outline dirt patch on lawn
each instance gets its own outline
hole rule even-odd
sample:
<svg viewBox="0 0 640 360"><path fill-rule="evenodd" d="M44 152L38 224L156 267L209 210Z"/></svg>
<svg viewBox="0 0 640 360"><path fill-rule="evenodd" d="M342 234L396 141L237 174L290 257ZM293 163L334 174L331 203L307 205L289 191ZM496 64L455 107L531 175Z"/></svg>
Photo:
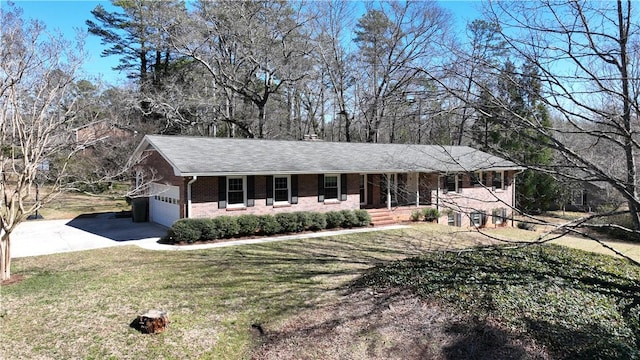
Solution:
<svg viewBox="0 0 640 360"><path fill-rule="evenodd" d="M340 297L340 302L305 311L278 324L261 324L261 331L258 335L260 344L253 355L253 359L291 359L312 358L335 359L547 359L549 354L531 340L511 333L499 324L474 318L472 314L459 314L404 292L394 291L381 294L366 290L359 290Z"/></svg>
<svg viewBox="0 0 640 360"><path fill-rule="evenodd" d="M9 279L3 280L0 281L0 286L5 286L19 283L25 279L27 278L25 276L21 274L16 274L18 275L12 275Z"/></svg>

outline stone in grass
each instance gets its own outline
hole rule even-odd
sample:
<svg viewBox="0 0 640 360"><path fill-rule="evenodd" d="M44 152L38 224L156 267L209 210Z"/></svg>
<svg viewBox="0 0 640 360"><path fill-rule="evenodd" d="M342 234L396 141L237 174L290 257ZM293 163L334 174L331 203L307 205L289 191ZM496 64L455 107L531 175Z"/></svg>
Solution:
<svg viewBox="0 0 640 360"><path fill-rule="evenodd" d="M163 332L166 328L169 322L168 316L167 312L162 311L153 309L155 310L150 310L143 314L138 316L132 323L131 326L132 327L143 333L151 334L155 334Z"/></svg>

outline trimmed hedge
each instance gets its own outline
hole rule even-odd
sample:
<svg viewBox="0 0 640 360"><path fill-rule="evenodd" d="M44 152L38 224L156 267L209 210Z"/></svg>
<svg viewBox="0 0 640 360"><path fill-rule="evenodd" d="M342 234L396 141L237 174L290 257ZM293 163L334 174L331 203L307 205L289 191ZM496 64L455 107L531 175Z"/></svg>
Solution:
<svg viewBox="0 0 640 360"><path fill-rule="evenodd" d="M239 228L239 236L248 236L256 234L260 228L260 219L257 215L249 214L244 215L237 216L237 221Z"/></svg>
<svg viewBox="0 0 640 360"><path fill-rule="evenodd" d="M295 233L305 231L317 231L325 229L361 227L369 225L371 220L368 212L364 210L342 210L325 213L311 212L296 212L261 215L247 214L236 216L221 216L214 218L182 219L176 221L168 231L168 239L173 243L186 243L190 244L199 241L204 241L256 235L273 235L283 233Z"/></svg>
<svg viewBox="0 0 640 360"><path fill-rule="evenodd" d="M260 233L264 235L273 235L281 232L282 227L281 226L274 216L270 215L261 215L260 218Z"/></svg>
<svg viewBox="0 0 640 360"><path fill-rule="evenodd" d="M341 227L344 221L344 215L339 211L332 211L325 213L327 225L325 228L330 229L336 228Z"/></svg>
<svg viewBox="0 0 640 360"><path fill-rule="evenodd" d="M310 213L309 214L309 224L307 229L312 231L316 231L323 230L327 228L327 222L325 214L326 213L312 212Z"/></svg>
<svg viewBox="0 0 640 360"><path fill-rule="evenodd" d="M435 208L424 208L422 209L417 209L412 212L410 217L411 221L421 221L432 222L437 220L441 215L439 211Z"/></svg>
<svg viewBox="0 0 640 360"><path fill-rule="evenodd" d="M281 230L282 232L291 233L300 232L304 230L304 224L301 223L296 213L279 213L274 216L276 221L280 224Z"/></svg>
<svg viewBox="0 0 640 360"><path fill-rule="evenodd" d="M369 226L371 223L371 218L370 214L366 210L360 209L353 211L357 219L357 222L355 226L360 227Z"/></svg>

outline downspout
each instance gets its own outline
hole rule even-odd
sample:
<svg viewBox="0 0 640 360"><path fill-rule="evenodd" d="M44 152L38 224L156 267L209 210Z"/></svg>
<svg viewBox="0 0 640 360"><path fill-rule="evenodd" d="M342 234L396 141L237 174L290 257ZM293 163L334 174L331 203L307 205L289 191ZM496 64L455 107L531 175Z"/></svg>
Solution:
<svg viewBox="0 0 640 360"><path fill-rule="evenodd" d="M191 180L187 183L187 213L185 217L185 218L189 218L191 216L192 210L192 190L191 185L197 180L197 176L193 176Z"/></svg>
<svg viewBox="0 0 640 360"><path fill-rule="evenodd" d="M391 183L390 185L391 176L388 174L386 175L387 179L387 210L390 211L391 211Z"/></svg>
<svg viewBox="0 0 640 360"><path fill-rule="evenodd" d="M420 173L418 172L416 172L416 183L415 181L416 189L416 207L419 207L420 205L420 192L419 188L420 178Z"/></svg>

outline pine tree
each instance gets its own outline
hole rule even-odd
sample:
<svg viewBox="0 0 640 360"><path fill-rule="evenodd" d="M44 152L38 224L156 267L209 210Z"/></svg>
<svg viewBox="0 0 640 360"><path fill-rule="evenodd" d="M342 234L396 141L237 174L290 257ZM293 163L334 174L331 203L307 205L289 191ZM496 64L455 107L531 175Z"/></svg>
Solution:
<svg viewBox="0 0 640 360"><path fill-rule="evenodd" d="M472 128L472 138L481 149L511 159L517 163L526 165L529 169L519 176L516 186L519 208L526 213L538 213L549 208L552 204L556 193L556 184L554 178L544 172L553 162L552 152L547 139L532 129L521 125L533 121L543 127L549 128L551 124L548 110L541 101L541 87L538 75L531 63L524 63L519 71L511 61L507 61L501 70L492 94L489 89L484 89L476 106L476 111L480 114Z"/></svg>

